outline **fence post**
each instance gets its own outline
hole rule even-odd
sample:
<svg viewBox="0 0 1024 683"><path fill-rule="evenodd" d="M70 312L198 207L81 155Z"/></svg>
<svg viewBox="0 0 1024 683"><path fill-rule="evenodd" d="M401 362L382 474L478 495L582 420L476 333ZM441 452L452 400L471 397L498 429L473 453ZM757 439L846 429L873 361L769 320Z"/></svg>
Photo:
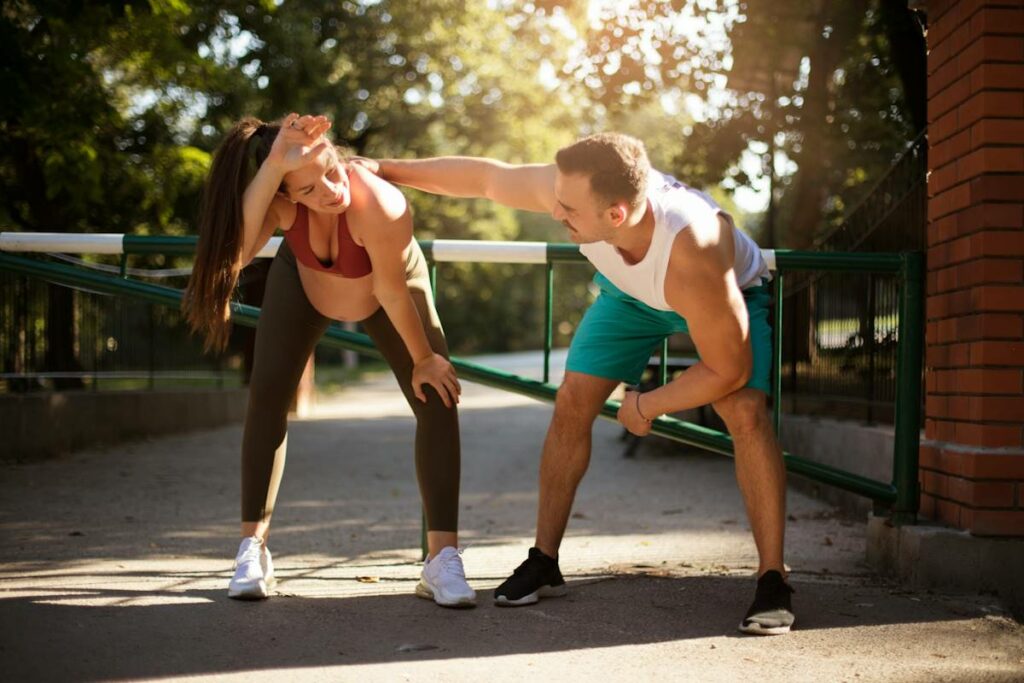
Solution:
<svg viewBox="0 0 1024 683"><path fill-rule="evenodd" d="M663 386L667 384L669 380L668 373L668 336L662 342L660 352L660 359L658 385Z"/></svg>
<svg viewBox="0 0 1024 683"><path fill-rule="evenodd" d="M147 306L148 320L148 388L151 390L155 389L155 356L156 338L155 331L154 310L153 306Z"/></svg>
<svg viewBox="0 0 1024 683"><path fill-rule="evenodd" d="M874 273L868 273L867 278L867 287L866 318L864 328L863 339L868 352L868 367L866 392L867 396L867 424L874 424L875 377L876 365L876 335L877 299L875 290L876 286L876 279Z"/></svg>
<svg viewBox="0 0 1024 683"><path fill-rule="evenodd" d="M783 304L784 296L784 275L781 270L776 274L775 289L775 300L773 342L773 364L774 368L773 379L773 415L772 415L774 431L779 437L781 426L782 374L783 355L782 349ZM794 356L794 367L796 361Z"/></svg>
<svg viewBox="0 0 1024 683"><path fill-rule="evenodd" d="M896 400L895 405L895 432L893 484L898 492L892 516L895 524L915 524L919 505L918 469L920 438L922 352L923 336L923 255L918 252L901 253L903 263L900 273L901 282L899 308Z"/></svg>
<svg viewBox="0 0 1024 683"><path fill-rule="evenodd" d="M544 383L550 382L550 358L553 342L553 301L554 275L553 262L549 260L546 265L545 308L545 328L544 347L543 370L543 379Z"/></svg>

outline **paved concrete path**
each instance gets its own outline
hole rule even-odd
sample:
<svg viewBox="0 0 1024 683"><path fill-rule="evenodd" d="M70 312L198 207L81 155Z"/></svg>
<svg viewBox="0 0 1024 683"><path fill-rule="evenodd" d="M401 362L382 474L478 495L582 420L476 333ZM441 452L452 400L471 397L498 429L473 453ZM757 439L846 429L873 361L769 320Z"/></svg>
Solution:
<svg viewBox="0 0 1024 683"><path fill-rule="evenodd" d="M244 680L461 681L565 680L834 681L1024 681L1024 630L991 599L909 592L872 575L864 565L864 525L796 492L790 494L787 544L799 628L785 638L742 637L735 629L751 598L756 557L728 459L647 442L634 460L623 459L619 428L603 420L596 426L592 464L579 495L561 559L571 594L529 608L497 609L488 594L525 556L534 527L537 460L551 406L467 383L463 401L462 537L468 576L480 593L480 607L466 611L444 610L411 595L418 576L419 508L411 458L412 419L389 378L380 377L321 402L314 416L292 424L290 454L271 541L280 581L276 595L264 603L238 603L225 597L237 527L239 426L84 452L57 461L0 468L0 658L3 680L100 680L201 677Z"/></svg>

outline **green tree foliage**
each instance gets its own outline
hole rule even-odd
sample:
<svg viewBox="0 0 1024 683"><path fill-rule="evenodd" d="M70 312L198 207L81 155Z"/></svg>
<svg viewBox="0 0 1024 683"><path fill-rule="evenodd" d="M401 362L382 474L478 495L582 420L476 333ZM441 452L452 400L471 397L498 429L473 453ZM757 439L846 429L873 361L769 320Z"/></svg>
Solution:
<svg viewBox="0 0 1024 683"><path fill-rule="evenodd" d="M923 125L924 46L920 28L904 2L868 0L811 3L795 0L768 3L764 0L639 0L626 12L609 3L588 35L586 55L573 66L573 73L590 80L592 92L610 112L634 110L639 104L669 94L701 97L705 119L699 122L677 121L674 126L681 140L672 169L694 185L736 187L753 182L738 161L748 149L762 155L762 175L780 176L774 193L779 204L774 243L806 248L815 236L842 219L843 208L865 191L865 183L878 178ZM771 165L783 168L771 175Z"/></svg>
<svg viewBox="0 0 1024 683"><path fill-rule="evenodd" d="M30 2L14 0L0 8L0 88L5 93L0 109L0 182L3 186L0 218L23 229L39 231L183 232L193 213L192 206L207 164L205 154L184 146L157 111L186 106L178 93L212 80L187 37L167 28L189 13L188 8L172 2ZM47 309L47 367L52 370L75 370L73 299L69 290L51 287ZM139 98L150 98L159 104L144 111L135 111Z"/></svg>
<svg viewBox="0 0 1024 683"><path fill-rule="evenodd" d="M179 3L137 2L77 3L14 1L0 12L0 48L5 66L0 83L7 95L0 106L0 182L4 183L4 217L24 229L54 231L183 232L194 216L193 201L207 166L206 154L183 144L184 138L175 127L191 104L192 95L220 76L195 54L195 39L174 25L193 14Z"/></svg>

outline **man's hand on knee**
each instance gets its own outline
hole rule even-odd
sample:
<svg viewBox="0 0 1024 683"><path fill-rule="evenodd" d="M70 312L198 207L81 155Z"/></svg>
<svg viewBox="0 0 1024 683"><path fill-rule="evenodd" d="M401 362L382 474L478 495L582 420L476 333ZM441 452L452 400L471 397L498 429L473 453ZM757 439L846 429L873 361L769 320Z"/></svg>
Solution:
<svg viewBox="0 0 1024 683"><path fill-rule="evenodd" d="M652 426L652 421L645 416L641 410L640 403L641 393L634 391L627 391L617 414L618 421L631 433L638 436L645 436L650 433Z"/></svg>

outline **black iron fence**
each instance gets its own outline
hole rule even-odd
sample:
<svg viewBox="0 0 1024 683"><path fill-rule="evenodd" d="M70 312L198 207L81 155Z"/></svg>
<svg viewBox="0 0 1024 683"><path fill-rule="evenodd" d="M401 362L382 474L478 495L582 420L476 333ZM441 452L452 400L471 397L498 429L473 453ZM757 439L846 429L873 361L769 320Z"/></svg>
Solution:
<svg viewBox="0 0 1024 683"><path fill-rule="evenodd" d="M187 333L180 311L127 298L93 293L7 272L0 272L0 392L79 388L92 390L137 389L177 386L235 387L244 382L247 350L253 332L243 328L236 329L227 353L215 356L204 354L198 340ZM805 279L794 288L787 287L784 309L781 376L784 412L889 423L893 420L896 374L898 283L895 277L882 274L827 274ZM69 298L72 321L67 353L63 356L52 345L52 326L61 322L54 312L64 297ZM183 287L184 278L163 283Z"/></svg>
<svg viewBox="0 0 1024 683"><path fill-rule="evenodd" d="M896 277L880 274L831 275L819 276L786 297L783 309L782 360L783 411L792 414L819 415L870 422L892 423L894 414L899 283Z"/></svg>
<svg viewBox="0 0 1024 683"><path fill-rule="evenodd" d="M782 375L784 411L795 414L816 415L892 424L895 391L898 296L898 283L894 277L877 274L838 275L802 274L787 278L784 295ZM841 225L815 242L815 250L834 252L895 252L924 250L927 215L927 144L923 134L914 140Z"/></svg>
<svg viewBox="0 0 1024 683"><path fill-rule="evenodd" d="M815 241L814 248L821 251L848 252L852 251L869 252L925 251L926 245L927 202L927 140L922 132L894 162L890 170L875 183L860 202L852 208L841 225L830 231Z"/></svg>
<svg viewBox="0 0 1024 683"><path fill-rule="evenodd" d="M243 376L245 343L244 330L223 355L205 355L198 340L189 334L178 309L52 284L36 278L0 271L0 393L58 389L107 390L196 386L239 387ZM163 283L179 287L184 286L184 278L161 279Z"/></svg>

